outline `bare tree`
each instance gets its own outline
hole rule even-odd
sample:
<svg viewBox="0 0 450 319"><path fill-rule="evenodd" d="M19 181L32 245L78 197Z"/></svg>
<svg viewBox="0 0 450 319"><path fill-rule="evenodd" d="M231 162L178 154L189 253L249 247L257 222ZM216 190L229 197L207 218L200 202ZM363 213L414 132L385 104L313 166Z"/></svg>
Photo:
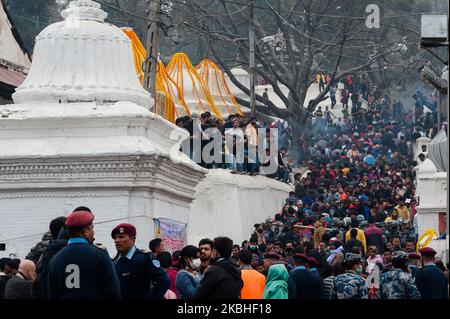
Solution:
<svg viewBox="0 0 450 319"><path fill-rule="evenodd" d="M290 0L278 1L260 0L255 2L257 20L255 26L257 44L255 52L258 67L256 69L257 75L272 86L274 91L283 102L286 108L279 108L270 101L257 94L257 111L286 119L291 125L294 131L294 137L303 130L316 106L327 97L329 88L348 74L368 72L374 79L382 73L388 73L384 68L396 64L403 66L404 55L412 54L411 49L418 40L418 33L414 30L404 30L400 32L396 23L388 25L389 19L394 21L394 16L382 19L381 29L369 29L366 25L368 1L344 0ZM250 90L237 80L231 71L232 67L238 65L248 69L249 61L248 30L249 22L249 1L216 0L212 1L200 0L173 1L176 5L172 17L179 27L208 43L210 53L236 86L248 95ZM319 70L332 75L333 79L318 96L305 105L307 91ZM278 46L272 41L265 41L270 34L281 41ZM249 105L249 101L238 99L239 104ZM287 88L288 94L283 93L283 87Z"/></svg>

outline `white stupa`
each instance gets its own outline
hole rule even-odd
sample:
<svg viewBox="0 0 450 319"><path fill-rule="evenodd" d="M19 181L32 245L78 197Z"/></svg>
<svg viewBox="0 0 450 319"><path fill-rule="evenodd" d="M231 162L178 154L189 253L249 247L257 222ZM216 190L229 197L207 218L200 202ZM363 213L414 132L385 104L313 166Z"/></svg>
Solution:
<svg viewBox="0 0 450 319"><path fill-rule="evenodd" d="M104 22L106 15L98 3L88 0L73 1L62 13L64 21L50 25L37 36L33 62L29 75L14 95L15 104L0 106L0 243L6 243L6 252L0 252L2 257L14 254L23 258L47 229L51 219L69 213L77 206L88 206L95 214L95 241L103 243L113 255L115 251L110 235L111 229L119 223L128 222L137 226L137 247L148 248L148 241L155 236L154 218L164 217L187 224L189 220L189 206L193 199L195 187L207 171L188 160L181 162L172 160L169 154L179 149L179 143L171 135L187 137L188 133L149 111L152 101L151 97L140 85L135 71L130 42L119 28Z"/></svg>
<svg viewBox="0 0 450 319"><path fill-rule="evenodd" d="M243 85L248 88L250 88L250 78L249 73L245 70L241 68L235 68L231 69L231 71L235 78ZM245 99L248 99L248 96L237 87L230 79L228 75L225 75L226 80L229 84L230 90L233 95L233 96Z"/></svg>
<svg viewBox="0 0 450 319"><path fill-rule="evenodd" d="M447 198L446 199L447 190L447 172L438 170L435 164L428 157L424 162L419 165L416 180L417 185L416 194L419 198L419 204L417 207L417 214L418 232L419 236L432 229L438 237L442 231L441 227L445 225ZM442 258L445 262L448 252L448 233L445 240L438 240L435 236L428 246L436 250L437 254L436 256ZM417 141L419 142L420 137Z"/></svg>
<svg viewBox="0 0 450 319"><path fill-rule="evenodd" d="M14 104L0 106L0 243L6 243L6 251L0 251L0 258L11 254L23 259L47 230L51 219L68 214L78 206L88 206L95 214L94 226L96 242L104 244L112 256L116 253L110 234L113 227L122 222L133 223L137 229L137 246L144 249L148 247L148 241L155 236L155 218L166 218L174 223L165 225L187 224L187 243L196 245L201 237L230 236L238 242L249 238L255 222L261 222L276 213L292 187L269 178L234 175L223 169L207 171L177 152L182 139L190 136L187 132L149 111L153 103L149 94L140 86L135 70L130 42L120 29L104 22L106 14L95 1L87 0L76 0L61 14L66 20L46 27L37 38L33 62L27 79L14 95Z"/></svg>
<svg viewBox="0 0 450 319"><path fill-rule="evenodd" d="M148 108L151 100L149 93L142 88L136 75L132 73L134 63L130 50L130 40L119 28L103 22L107 15L100 7L98 3L88 0L77 0L70 3L68 8L61 13L64 21L52 24L43 30L36 38L33 65L25 81L17 90L13 97L16 104L37 102L41 103L95 101L104 102L129 101Z"/></svg>

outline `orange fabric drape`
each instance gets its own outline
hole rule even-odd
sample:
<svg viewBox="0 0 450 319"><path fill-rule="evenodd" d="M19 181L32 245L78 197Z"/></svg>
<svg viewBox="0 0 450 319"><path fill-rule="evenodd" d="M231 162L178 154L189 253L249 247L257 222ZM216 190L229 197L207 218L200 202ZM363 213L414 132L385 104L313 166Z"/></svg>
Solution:
<svg viewBox="0 0 450 319"><path fill-rule="evenodd" d="M199 64L195 69L197 72L204 80L211 92L219 92L220 100L224 103L228 113L237 113L243 116L243 114L234 98L228 85L224 73L214 62L206 58L199 63ZM234 108L234 112L231 111L231 108ZM211 73L212 79L209 78Z"/></svg>
<svg viewBox="0 0 450 319"><path fill-rule="evenodd" d="M216 115L218 118L222 118L221 112L216 107L212 96L204 80L197 72L185 53L176 53L172 58L166 68L169 75L181 89L184 95L186 91L185 79L189 79L192 85L192 92L198 101L198 103L203 112L209 111Z"/></svg>

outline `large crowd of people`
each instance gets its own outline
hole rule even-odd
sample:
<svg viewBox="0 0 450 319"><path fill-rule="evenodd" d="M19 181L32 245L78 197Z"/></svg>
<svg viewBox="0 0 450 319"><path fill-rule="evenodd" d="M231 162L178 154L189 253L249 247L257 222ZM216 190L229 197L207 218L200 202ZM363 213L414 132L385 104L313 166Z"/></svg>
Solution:
<svg viewBox="0 0 450 319"><path fill-rule="evenodd" d="M374 218L367 223L362 212L358 214L357 210L363 207L356 202L356 208L348 208L350 217L332 217L327 213L321 213L318 218L291 193L281 213L276 215L275 221L270 220L262 224L256 224L254 234L240 245L234 244L229 237L204 238L196 246L188 245L172 253L166 250L163 239L155 238L149 242L149 251L138 249L135 244L137 233L134 225L122 223L112 229L111 236L117 251L115 257L111 260L106 248L94 243L93 214L88 207L79 207L66 217L58 217L51 221L50 227L52 239L41 249L34 250L24 260L5 258L0 258L0 299L90 299L105 298L112 299L308 299L448 299L448 266L435 256L436 252L432 248L426 247L416 251L415 242L416 235L409 221L401 222L397 221L375 222L379 219L373 210L369 214ZM408 210L399 203L399 210Z"/></svg>
<svg viewBox="0 0 450 319"><path fill-rule="evenodd" d="M286 182L290 181L289 176L292 172L294 160L286 158L291 137L289 128L279 120L272 122L259 122L256 117L248 118L237 113L229 115L226 120L216 118L209 112L203 112L198 119L196 114L177 118L175 124L189 132L190 136L182 145L181 150L193 160L205 168L220 168L229 169L234 173L253 175L260 174ZM271 142L276 140L278 147L274 158L276 169L266 173L260 167L267 167L270 163L269 153ZM219 154L215 154L216 149L210 149L211 160L207 162L204 152L207 145L218 137L220 141ZM258 156L258 149L264 149L266 158ZM228 138L231 143L226 143Z"/></svg>
<svg viewBox="0 0 450 319"><path fill-rule="evenodd" d="M442 297L448 299L448 267L440 260L432 260L436 252L427 247L417 252L417 225L416 200L414 182L417 163L413 157L413 147L417 138L436 134L435 123L425 124L429 115L416 113L414 119L410 118L398 101L380 93L373 87L349 77L345 81L342 96L347 89L353 94L362 94L368 103L368 109L362 108L359 97L353 99L351 120L346 121L339 118L333 123L328 106L323 114L320 106L316 112L315 133L311 144L304 148L300 162L306 163L307 168L304 174L295 174L295 189L272 220L255 225L255 232L250 239L249 245L260 259L269 259L271 263L285 263L288 272L296 274L297 282L302 298L377 298L390 299ZM436 285L434 292L424 288L422 271L418 272L420 266L428 267L432 264L440 270L435 273L445 285ZM370 285L366 281L374 272L379 273L379 280ZM426 154L420 154L418 161L423 161ZM425 98L418 92L422 97L422 113ZM321 290L311 283L320 284ZM310 141L301 144L306 146ZM305 289L309 291L305 296Z"/></svg>
<svg viewBox="0 0 450 319"><path fill-rule="evenodd" d="M266 144L269 140L270 128L279 127L279 150L277 158L277 170L271 177L292 183L295 187L273 218L256 224L254 233L240 245L225 237L201 240L197 246L189 245L176 252L166 251L163 239L156 238L149 242L149 252L135 247L136 229L132 224L118 224L110 233L118 252L112 261L105 249L94 244L93 214L88 207L78 207L67 217L59 217L51 221L49 231L24 260L5 258L0 259L0 299L132 298L181 299L239 298L252 299L448 299L448 268L430 247L418 247L416 200L414 182L417 163L413 157L413 147L417 138L436 134L435 109L419 91L414 97L416 112L406 113L401 103L360 78L350 76L330 90L331 110L336 105L336 89L340 90L344 118L333 118L330 108L316 110L312 134L302 134L294 146L291 131L279 122L261 124L267 131ZM234 114L225 121L215 119L206 111L197 122L189 117L177 118L176 125L187 130L193 139L203 133L201 151L212 137L206 130L211 128L221 136L232 135L235 141L231 150L225 145L220 161L208 163L201 158L200 164L208 168L227 168L240 173L256 174L264 163L248 161L248 145L258 144L257 119ZM236 143L239 139L245 146L243 163L236 161ZM297 159L289 159L289 149L298 146ZM292 163L304 168L302 173L293 174ZM187 145L191 158L195 158L195 149L192 143ZM423 107L428 106L432 112L424 114ZM348 99L352 102L349 113Z"/></svg>
<svg viewBox="0 0 450 319"><path fill-rule="evenodd" d="M276 172L264 175L293 184L293 172L295 168L304 167L309 160L328 157L339 152L349 151L352 145L352 138L356 143L359 151L367 152L368 148L376 156L383 153L389 156L395 152L411 158L415 140L421 136L433 137L439 132L436 102L429 99L419 90L413 96L415 102L414 109L404 107L400 99L392 97L369 81L363 76L349 75L329 88L327 98L331 106L318 106L314 113L311 129L305 128L304 132L294 138L292 128L287 122L279 120L270 122L259 121L255 116L250 118L239 114L231 114L225 119L217 118L209 112L176 118L176 125L188 131L191 137L182 144L182 150L193 160L205 168L225 168L237 173L253 175L264 174L261 168L268 165L268 160L260 158L259 153L252 154L251 149L265 149L267 153L270 147L271 129L275 129L278 149L278 153L273 160L278 168ZM206 161L203 152L206 146L218 136L223 140L218 156L214 157L216 149L211 149L210 154L213 160ZM343 108L337 112L334 108L336 103L338 94ZM325 86L331 80L331 76L320 74ZM230 145L224 142L228 136L234 142ZM387 147L387 151L378 152L381 147ZM194 140L198 142L200 148L196 149ZM242 145L242 157L238 155ZM358 133L358 139L353 138ZM361 149L359 144L365 144Z"/></svg>

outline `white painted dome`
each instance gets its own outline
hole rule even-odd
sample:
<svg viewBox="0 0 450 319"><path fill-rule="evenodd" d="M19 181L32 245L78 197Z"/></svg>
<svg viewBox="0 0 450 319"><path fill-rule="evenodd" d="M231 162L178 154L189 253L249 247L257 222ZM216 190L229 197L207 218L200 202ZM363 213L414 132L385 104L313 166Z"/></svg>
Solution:
<svg viewBox="0 0 450 319"><path fill-rule="evenodd" d="M88 102L92 101L107 102L128 101L149 108L151 100L150 94L143 89L136 74L130 40L119 28L104 22L107 15L96 2L89 0L76 0L70 2L68 8L60 13L65 20L51 25L44 29L36 38L33 62L28 76L23 84L14 92L13 99L16 104L23 103Z"/></svg>
<svg viewBox="0 0 450 319"><path fill-rule="evenodd" d="M243 85L248 88L250 88L250 78L249 73L245 70L241 68L232 68L231 71L235 78ZM225 76L226 80L229 85L230 90L233 95L242 98L247 98L247 95L240 90L230 79L228 75L226 74Z"/></svg>
<svg viewBox="0 0 450 319"><path fill-rule="evenodd" d="M245 70L241 68L234 68L232 69L231 70L231 71L234 76L238 76L249 77L249 73Z"/></svg>
<svg viewBox="0 0 450 319"><path fill-rule="evenodd" d="M416 142L424 142L426 143L431 141L431 139L427 137L420 137L416 139Z"/></svg>
<svg viewBox="0 0 450 319"><path fill-rule="evenodd" d="M433 162L429 159L425 159L425 160L419 167L419 174L430 174L437 173L437 169Z"/></svg>

